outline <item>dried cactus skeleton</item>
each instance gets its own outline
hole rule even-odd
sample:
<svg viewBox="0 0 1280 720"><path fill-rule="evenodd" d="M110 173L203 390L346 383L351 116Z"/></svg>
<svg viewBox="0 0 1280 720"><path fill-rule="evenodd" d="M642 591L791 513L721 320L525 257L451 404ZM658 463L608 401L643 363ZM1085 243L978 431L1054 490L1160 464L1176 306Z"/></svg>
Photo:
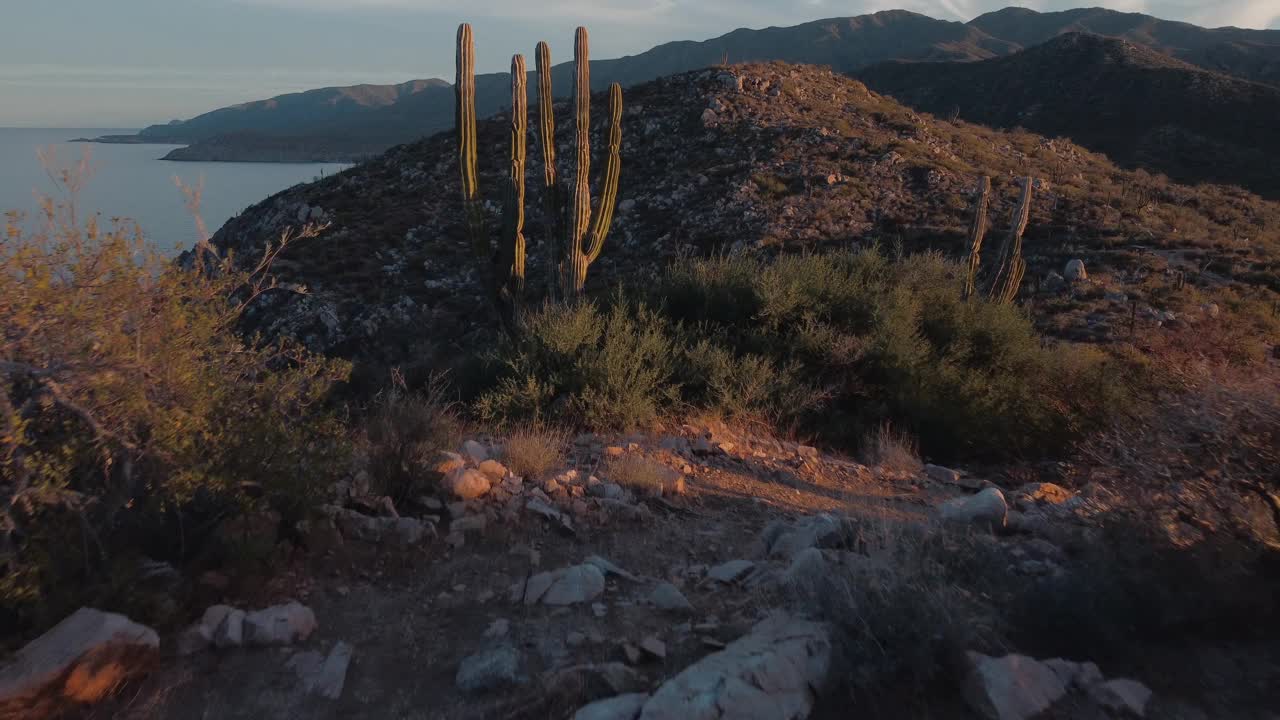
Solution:
<svg viewBox="0 0 1280 720"><path fill-rule="evenodd" d="M988 212L991 188L991 181L989 176L982 176L979 182L975 202L974 217L969 236L969 244L970 248L967 260L967 270L966 281L963 296L966 300L975 295L977 291L977 276L980 264L981 247L988 228Z"/></svg>
<svg viewBox="0 0 1280 720"><path fill-rule="evenodd" d="M1022 251L1023 237L1029 221L1034 179L1027 177L1022 179L1022 189L1019 203L1014 213L1009 234L1002 243L996 273L993 277L988 295L992 301L1004 304L1011 303L1016 297L1025 274L1026 266Z"/></svg>
<svg viewBox="0 0 1280 720"><path fill-rule="evenodd" d="M620 85L614 82L609 91L609 120L607 158L598 206L593 214L590 190L590 89L589 38L585 27L576 29L573 97L571 102L575 117L575 166L571 193L562 185L556 158L554 114L549 46L544 41L537 44L536 61L538 80L539 136L543 159L545 191L544 224L548 242L543 246L553 248L551 293L558 287L563 298L575 298L581 295L590 265L599 257L612 222L620 176L622 94ZM506 328L516 328L525 287L526 243L523 233L528 122L527 73L523 56L515 55L512 61L512 97L510 174L503 202L502 227L495 252L487 233L479 190L475 98L475 54L472 28L466 23L458 28L456 110L461 185L466 231L478 255L492 255L494 294Z"/></svg>

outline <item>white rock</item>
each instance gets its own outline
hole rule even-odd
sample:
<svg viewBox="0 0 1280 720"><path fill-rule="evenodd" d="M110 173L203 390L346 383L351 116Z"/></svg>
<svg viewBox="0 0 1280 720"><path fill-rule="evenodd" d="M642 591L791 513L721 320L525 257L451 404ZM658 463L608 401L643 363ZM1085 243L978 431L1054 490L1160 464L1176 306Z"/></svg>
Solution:
<svg viewBox="0 0 1280 720"><path fill-rule="evenodd" d="M60 697L83 703L97 702L113 690L125 679L146 667L158 654L160 640L155 631L122 615L103 612L92 608L81 608L54 627L13 654L0 671L0 715L7 717L35 717L24 710L40 702L42 698Z"/></svg>
<svg viewBox="0 0 1280 720"><path fill-rule="evenodd" d="M846 530L845 522L835 516L823 513L803 519L792 525L780 520L772 522L763 530L756 544L755 556L762 558L790 559L803 549L814 547L829 547L840 544Z"/></svg>
<svg viewBox="0 0 1280 720"><path fill-rule="evenodd" d="M964 687L964 697L972 709L987 720L1028 720L1043 712L1066 694L1068 686L1054 669L1046 664L1025 656L1012 654L1001 658L995 658L970 651L967 655L970 666Z"/></svg>
<svg viewBox="0 0 1280 720"><path fill-rule="evenodd" d="M254 646L287 645L306 640L318 626L313 610L295 601L291 602L248 613L243 620L245 644Z"/></svg>
<svg viewBox="0 0 1280 720"><path fill-rule="evenodd" d="M644 705L650 696L644 693L631 693L593 702L581 708L572 716L572 720L637 720Z"/></svg>
<svg viewBox="0 0 1280 720"><path fill-rule="evenodd" d="M606 575L616 575L632 582L640 582L640 578L629 572L623 569L606 559L597 555L593 555L586 558L584 562L589 565L593 565Z"/></svg>
<svg viewBox="0 0 1280 720"><path fill-rule="evenodd" d="M639 716L641 720L716 720L725 719L760 720L785 718L798 719L807 717L812 708L816 695L824 686L831 668L832 644L828 628L821 624L777 615L760 623L747 635L720 651L705 657L662 685L644 705Z"/></svg>
<svg viewBox="0 0 1280 720"><path fill-rule="evenodd" d="M795 589L810 591L816 590L820 588L829 575L830 569L822 550L812 546L801 551L794 556L790 565L782 576L783 582Z"/></svg>
<svg viewBox="0 0 1280 720"><path fill-rule="evenodd" d="M1080 282L1088 280L1088 274L1084 262L1079 259L1072 259L1067 264L1064 270L1063 276L1066 281L1071 282Z"/></svg>
<svg viewBox="0 0 1280 720"><path fill-rule="evenodd" d="M345 642L339 642L332 649L327 657L318 652L312 651L300 652L290 658L285 666L295 671L307 692L333 700L340 699L345 683L345 679L353 653L353 648Z"/></svg>
<svg viewBox="0 0 1280 720"><path fill-rule="evenodd" d="M540 599L541 604L560 606L589 602L600 596L605 591L605 576L595 565L584 564L563 569L554 573L552 583Z"/></svg>
<svg viewBox="0 0 1280 720"><path fill-rule="evenodd" d="M991 487L970 497L958 498L944 503L940 509L940 515L943 521L948 522L979 525L1000 528L1004 527L1008 512L1008 504L1002 492L997 488Z"/></svg>

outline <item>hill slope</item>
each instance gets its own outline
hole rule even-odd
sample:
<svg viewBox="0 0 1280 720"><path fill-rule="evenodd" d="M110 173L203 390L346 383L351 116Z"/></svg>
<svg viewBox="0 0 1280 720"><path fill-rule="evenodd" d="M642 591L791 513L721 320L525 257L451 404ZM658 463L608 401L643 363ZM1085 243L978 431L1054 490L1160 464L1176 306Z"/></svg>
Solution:
<svg viewBox="0 0 1280 720"><path fill-rule="evenodd" d="M1060 34L1082 32L1124 39L1200 67L1245 79L1280 86L1280 30L1255 30L1230 27L1209 29L1187 23L1163 20L1144 14L1122 12L1100 8L1086 8L1044 13L1024 8L1010 7L977 17L968 24L990 35L1024 47L1041 44Z"/></svg>
<svg viewBox="0 0 1280 720"><path fill-rule="evenodd" d="M1204 71L1127 41L1072 32L1012 56L973 63L887 63L858 74L872 88L891 95L918 109L940 115L958 114L968 121L999 127L1025 127L1043 135L1068 137L1125 165L1149 168L1183 182L1237 183L1270 197L1280 196L1280 172L1272 162L1280 147L1271 119L1280 116L1280 89Z"/></svg>
<svg viewBox="0 0 1280 720"><path fill-rule="evenodd" d="M823 69L774 63L688 73L644 84L627 92L622 179L614 228L588 282L597 294L622 277L632 282L680 255L736 248L770 251L874 241L961 251L975 177L985 172L996 179L992 216L997 233L1013 209L1018 176L1030 173L1042 179L1032 211L1028 242L1033 275L1065 262L1067 249L1132 243L1230 256L1238 273L1275 273L1280 236L1280 206L1232 188L1172 186L1160 178L1118 169L1105 158L1064 141L933 120L872 92L861 83ZM276 295L250 315L257 329L299 337L315 349L382 363L421 362L447 366L459 347L494 342L483 270L470 251L462 230L454 136L446 132L393 151L341 174L282 192L227 222L214 243L251 259L265 242L307 217L332 223L320 237L292 248L275 264L283 282L305 283L312 291L307 297ZM531 292L536 298L548 276L541 221L540 159L531 151L527 205ZM482 193L496 210L510 123L496 116L480 125ZM569 124L560 123L561 157L568 157ZM1252 241L1239 257L1230 238L1244 236ZM595 119L603 117L603 97L597 97Z"/></svg>

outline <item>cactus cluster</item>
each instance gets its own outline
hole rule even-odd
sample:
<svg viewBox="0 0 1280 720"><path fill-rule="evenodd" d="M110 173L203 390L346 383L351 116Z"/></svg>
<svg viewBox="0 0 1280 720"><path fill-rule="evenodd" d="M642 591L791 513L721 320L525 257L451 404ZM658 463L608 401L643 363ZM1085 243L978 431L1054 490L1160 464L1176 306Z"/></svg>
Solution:
<svg viewBox="0 0 1280 720"><path fill-rule="evenodd" d="M586 28L576 29L573 98L576 164L569 193L561 181L556 157L555 126L549 45L539 42L536 51L539 100L539 138L543 156L545 191L544 222L549 247L554 248L551 289L570 299L581 295L589 266L599 257L611 225L620 176L622 96L620 84L614 83L609 90L609 124L606 166L598 206L593 214L590 190L590 89L589 38ZM508 329L517 323L525 286L526 242L523 234L528 117L527 72L523 55L514 55L511 68L512 90L510 174L503 202L502 227L495 252L490 246L479 193L476 126L474 38L470 25L462 24L458 30L456 112L462 196L466 231L476 252L482 256L492 253L495 299Z"/></svg>
<svg viewBox="0 0 1280 720"><path fill-rule="evenodd" d="M987 291L990 299L994 302L1005 304L1011 303L1016 297L1026 272L1026 266L1022 251L1023 237L1029 221L1034 178L1022 178L1020 200L1013 216L1009 233L1002 243L997 258L996 269ZM969 251L966 263L966 273L963 297L967 300L978 293L978 279L983 241L988 228L988 211L990 202L991 182L989 177L983 176L979 180L975 201L973 219L969 234Z"/></svg>

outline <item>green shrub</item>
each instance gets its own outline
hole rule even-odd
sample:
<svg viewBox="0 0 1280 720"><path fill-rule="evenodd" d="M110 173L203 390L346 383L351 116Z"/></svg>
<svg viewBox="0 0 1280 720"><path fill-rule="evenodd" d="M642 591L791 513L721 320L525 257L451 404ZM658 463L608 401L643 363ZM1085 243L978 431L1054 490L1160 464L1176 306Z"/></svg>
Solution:
<svg viewBox="0 0 1280 720"><path fill-rule="evenodd" d="M547 306L527 316L521 339L503 351L504 370L495 388L481 394L475 406L480 417L492 423L520 419L553 420L605 428L633 428L651 421L678 396L672 380L675 347L661 318L643 305L635 305L617 296L610 308L603 309L591 302Z"/></svg>
<svg viewBox="0 0 1280 720"><path fill-rule="evenodd" d="M245 342L233 331L241 312L264 292L277 290L265 274L271 257L249 272L207 255L199 271L181 271L124 225L76 224L72 209L46 203L45 231L27 234L11 214L0 256L0 546L4 553L0 597L0 626L17 633L46 624L87 599L113 604L112 587L128 587L128 579L109 575L142 551L177 564L194 554L216 520L258 506L295 518L312 492L326 487L346 466L346 426L326 406L333 387L347 376L347 364L315 357L292 343ZM199 522L183 523L184 514L196 507L210 510Z"/></svg>

